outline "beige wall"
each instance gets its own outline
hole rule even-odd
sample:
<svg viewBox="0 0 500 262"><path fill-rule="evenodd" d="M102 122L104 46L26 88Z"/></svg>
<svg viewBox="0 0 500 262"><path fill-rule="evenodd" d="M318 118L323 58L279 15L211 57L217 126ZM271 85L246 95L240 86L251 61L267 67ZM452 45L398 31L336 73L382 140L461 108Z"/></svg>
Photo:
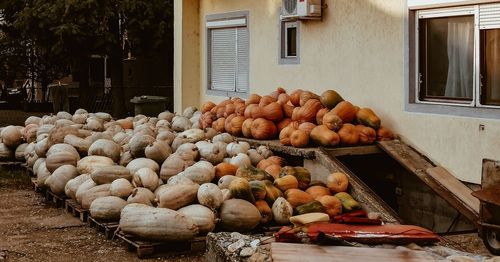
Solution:
<svg viewBox="0 0 500 262"><path fill-rule="evenodd" d="M307 89L320 93L327 89L336 89L347 99L358 105L372 108L383 118L383 124L395 130L406 140L439 164L444 166L458 178L467 182L480 183L482 158L500 159L500 121L427 114L408 113L404 111L404 75L405 71L404 50L404 26L405 0L324 0L328 6L321 21L302 21L300 31L300 65L278 65L279 39L279 23L278 19L281 0L201 0L198 29L200 34L199 56L200 74L200 103L208 100L219 101L225 98L205 95L206 79L206 32L204 26L205 16L209 14L249 10L250 50L250 93L268 93L278 86L282 86L289 90L297 88ZM176 83L176 90L185 88L184 83ZM485 131L479 132L479 123L486 126Z"/></svg>

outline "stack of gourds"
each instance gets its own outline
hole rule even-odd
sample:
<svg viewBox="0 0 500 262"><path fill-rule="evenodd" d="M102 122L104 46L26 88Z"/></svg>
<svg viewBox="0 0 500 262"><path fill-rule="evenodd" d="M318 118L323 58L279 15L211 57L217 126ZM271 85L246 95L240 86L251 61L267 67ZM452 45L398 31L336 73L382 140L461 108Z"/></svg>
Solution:
<svg viewBox="0 0 500 262"><path fill-rule="evenodd" d="M257 94L251 94L246 101L240 98L227 99L217 105L212 102L203 103L200 124L202 128L211 127L220 132L227 132L235 136L266 140L279 138L282 144L297 147L306 147L311 144L322 146L335 146L340 145L347 146L371 144L378 140L392 140L394 136L390 130L382 126L380 118L369 108L361 108L345 100L335 90L327 90L320 95L300 89L293 91L289 94L283 88L280 88L268 95L261 96Z"/></svg>

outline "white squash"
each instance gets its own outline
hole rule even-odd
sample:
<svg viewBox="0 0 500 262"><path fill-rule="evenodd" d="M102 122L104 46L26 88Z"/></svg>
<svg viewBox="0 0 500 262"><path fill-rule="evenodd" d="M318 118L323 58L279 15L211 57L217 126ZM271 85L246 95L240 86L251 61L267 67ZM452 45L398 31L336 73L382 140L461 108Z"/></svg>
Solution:
<svg viewBox="0 0 500 262"><path fill-rule="evenodd" d="M137 170L133 176L133 185L136 187L143 187L149 189L150 191L154 191L158 186L158 181L159 179L157 174L151 169L147 167L146 167L138 170Z"/></svg>
<svg viewBox="0 0 500 262"><path fill-rule="evenodd" d="M256 151L266 159L270 157L271 156L273 156L273 152L266 146L262 145L262 146L257 147Z"/></svg>
<svg viewBox="0 0 500 262"><path fill-rule="evenodd" d="M131 194L130 195L127 199L128 204L133 203L138 203L150 206L155 206L157 203L155 194L148 189L142 187L138 187L138 188L133 189Z"/></svg>
<svg viewBox="0 0 500 262"><path fill-rule="evenodd" d="M63 195L65 192L65 186L68 181L78 176L78 173L76 167L72 165L63 165L59 167L46 179L45 184L49 186L51 191L55 194L58 195Z"/></svg>
<svg viewBox="0 0 500 262"><path fill-rule="evenodd" d="M121 152L120 158L119 165L123 166L127 166L132 160L135 160L130 152L131 151L126 151L122 153Z"/></svg>
<svg viewBox="0 0 500 262"><path fill-rule="evenodd" d="M159 171L160 168L158 164L154 161L150 159L144 158L137 158L128 163L126 167L130 170L132 174L135 174L136 171L144 167L147 167L153 170L155 173Z"/></svg>
<svg viewBox="0 0 500 262"><path fill-rule="evenodd" d="M103 139L99 139L92 143L88 151L88 155L91 156L93 155L104 156L111 158L114 162L118 162L120 159L120 154L121 148L118 144L111 140Z"/></svg>
<svg viewBox="0 0 500 262"><path fill-rule="evenodd" d="M1 130L0 136L2 139L3 144L8 147L11 148L15 149L18 145L22 143L23 139L23 136L20 128L16 126L7 126Z"/></svg>
<svg viewBox="0 0 500 262"><path fill-rule="evenodd" d="M24 156L25 154L25 150L28 145L28 143L24 143L20 145L15 149L15 159L20 161L25 160Z"/></svg>
<svg viewBox="0 0 500 262"><path fill-rule="evenodd" d="M176 211L192 219L194 223L198 226L199 230L199 234L205 234L209 232L212 232L215 227L216 223L215 215L213 211L206 207L202 205L196 204L186 206Z"/></svg>
<svg viewBox="0 0 500 262"><path fill-rule="evenodd" d="M27 126L31 124L33 124L40 125L41 121L41 118L36 116L29 116L25 121L24 123L26 127Z"/></svg>
<svg viewBox="0 0 500 262"><path fill-rule="evenodd" d="M76 200L76 192L79 186L91 178L89 174L83 174L71 179L66 183L64 191L65 191L65 195L70 198Z"/></svg>
<svg viewBox="0 0 500 262"><path fill-rule="evenodd" d="M80 160L80 156L77 154L72 153L74 152L57 152L51 154L47 156L45 163L47 168L50 172L54 172L59 167L64 165L68 165L77 166L78 161Z"/></svg>
<svg viewBox="0 0 500 262"><path fill-rule="evenodd" d="M88 151L92 143L90 139L85 139L72 134L69 134L64 137L64 143L70 145L76 149L80 154L86 154Z"/></svg>
<svg viewBox="0 0 500 262"><path fill-rule="evenodd" d="M293 214L293 208L291 204L284 198L282 197L278 197L273 204L272 207L273 218L276 223L280 225L285 225L290 223L289 220L290 218Z"/></svg>
<svg viewBox="0 0 500 262"><path fill-rule="evenodd" d="M104 197L100 197L94 200L91 204L89 209L91 217L97 220L104 221L119 221L122 209L129 203L121 198L114 196L106 196Z"/></svg>
<svg viewBox="0 0 500 262"><path fill-rule="evenodd" d="M90 206L94 200L101 197L110 196L110 184L104 184L102 185L98 185L94 187L91 188L82 194L81 201L80 205L81 204L82 208L87 209L91 208L90 207Z"/></svg>
<svg viewBox="0 0 500 262"><path fill-rule="evenodd" d="M64 111L60 111L55 115L60 119L70 120L72 119L72 115L69 113Z"/></svg>
<svg viewBox="0 0 500 262"><path fill-rule="evenodd" d="M187 118L191 118L196 111L198 111L198 109L194 106L190 106L186 108L185 108L182 114L182 116Z"/></svg>
<svg viewBox="0 0 500 262"><path fill-rule="evenodd" d="M175 114L168 111L168 110L163 112L162 112L158 115L158 119L163 120L167 120L165 121L171 122L175 115Z"/></svg>
<svg viewBox="0 0 500 262"><path fill-rule="evenodd" d="M116 165L114 166L106 166L95 168L91 175L92 180L97 184L106 184L111 183L115 180L121 178L127 179L128 181L132 180L132 175L129 169L125 167Z"/></svg>
<svg viewBox="0 0 500 262"><path fill-rule="evenodd" d="M48 143L47 145L48 138L45 138L39 141L35 144L35 153L40 157L45 157L46 153L48 149Z"/></svg>
<svg viewBox="0 0 500 262"><path fill-rule="evenodd" d="M38 169L41 164L41 163L45 162L45 158L37 158L35 162L32 167L33 171L33 173L36 177L38 170Z"/></svg>
<svg viewBox="0 0 500 262"><path fill-rule="evenodd" d="M165 160L172 152L170 147L168 143L160 140L157 140L150 144L145 148L145 157L153 160L160 164L162 164Z"/></svg>
<svg viewBox="0 0 500 262"><path fill-rule="evenodd" d="M191 166L186 168L186 169L177 175L182 176L183 176L188 178L194 182L201 185L202 184L211 182L215 177L215 169L213 165L209 162L207 161L200 161Z"/></svg>
<svg viewBox="0 0 500 262"><path fill-rule="evenodd" d="M213 210L215 210L219 208L223 201L223 196L222 192L218 186L212 183L205 183L200 186L197 193L197 198L199 203Z"/></svg>
<svg viewBox="0 0 500 262"><path fill-rule="evenodd" d="M198 148L199 152L201 158L206 160L213 164L214 165L221 163L224 158L226 154L226 144L223 142L218 142L212 143L205 141L199 141L194 145Z"/></svg>
<svg viewBox="0 0 500 262"><path fill-rule="evenodd" d="M136 158L144 157L145 155L145 148L156 141L154 137L150 136L151 135L135 134L130 140L128 144L130 145L130 150L133 156Z"/></svg>
<svg viewBox="0 0 500 262"><path fill-rule="evenodd" d="M159 194L158 203L158 207L174 209L175 210L182 207L193 203L196 199L199 185L194 183L192 184L185 184L167 185Z"/></svg>
<svg viewBox="0 0 500 262"><path fill-rule="evenodd" d="M205 138L205 134L203 130L195 128L191 128L193 129L189 129L177 135L178 137L182 137L185 141L191 143L195 143Z"/></svg>
<svg viewBox="0 0 500 262"><path fill-rule="evenodd" d="M188 178L183 176L178 176L176 175L171 177L167 180L167 184L169 185L182 184L189 184L194 183L193 181Z"/></svg>
<svg viewBox="0 0 500 262"><path fill-rule="evenodd" d="M175 153L171 155L164 161L164 162L161 167L160 173L160 177L163 181L167 181L170 177L175 176L186 169L188 167L194 164L195 163L192 158L192 154L190 153Z"/></svg>
<svg viewBox="0 0 500 262"><path fill-rule="evenodd" d="M108 122L112 120L112 116L108 113L102 112L97 112L96 114L95 112L95 117L96 117L104 121L107 121Z"/></svg>
<svg viewBox="0 0 500 262"><path fill-rule="evenodd" d="M44 188L45 187L45 181L51 174L49 170L46 167L45 161L44 160L39 166L37 170L37 186Z"/></svg>
<svg viewBox="0 0 500 262"><path fill-rule="evenodd" d="M251 161L248 155L243 153L238 153L236 156L232 157L229 163L239 167L244 167L251 166Z"/></svg>
<svg viewBox="0 0 500 262"><path fill-rule="evenodd" d="M188 118L181 116L175 116L172 120L172 128L173 130L178 132L182 132L191 128L192 124Z"/></svg>
<svg viewBox="0 0 500 262"><path fill-rule="evenodd" d="M264 157L258 153L256 149L251 149L247 151L247 155L248 155L251 161L251 163L253 166L257 166L258 163L264 159Z"/></svg>
<svg viewBox="0 0 500 262"><path fill-rule="evenodd" d="M246 142L241 141L237 142L232 142L228 144L227 145L226 150L227 154L231 157L238 155L240 153L246 154L249 149L250 149L250 145Z"/></svg>
<svg viewBox="0 0 500 262"><path fill-rule="evenodd" d="M58 143L60 144L55 144L50 147L46 153L47 158L48 157L53 154L57 153L66 152L73 154L75 157L79 157L79 155L77 151L73 146L63 143Z"/></svg>
<svg viewBox="0 0 500 262"><path fill-rule="evenodd" d="M219 211L220 219L219 225L225 230L232 231L244 232L249 231L253 229L259 224L261 219L261 215L258 209L254 205L249 202L245 200L239 199L230 199L223 202Z"/></svg>
<svg viewBox="0 0 500 262"><path fill-rule="evenodd" d="M124 132L117 132L113 137L113 141L117 143L118 145L123 146L123 145L128 143L132 137L127 134Z"/></svg>
<svg viewBox="0 0 500 262"><path fill-rule="evenodd" d="M121 178L114 180L111 184L110 189L111 195L114 196L122 198L128 198L132 192L134 188L133 187L129 180L122 178Z"/></svg>
<svg viewBox="0 0 500 262"><path fill-rule="evenodd" d="M220 189L229 189L229 186L232 181L238 177L231 175L227 175L222 177L221 177L218 182L218 185Z"/></svg>
<svg viewBox="0 0 500 262"><path fill-rule="evenodd" d="M223 189L221 190L223 197L223 202L232 198L230 190L226 188L227 189Z"/></svg>
<svg viewBox="0 0 500 262"><path fill-rule="evenodd" d="M119 227L124 233L133 235L142 238L150 240L169 241L184 241L192 239L199 232L198 228L192 219L176 211L168 209L150 207L146 205L136 204L129 204L123 208L120 218Z"/></svg>
<svg viewBox="0 0 500 262"><path fill-rule="evenodd" d="M90 174L97 168L107 166L112 166L115 164L113 160L107 157L103 156L87 156L78 161L77 165L77 169L80 174L84 174L86 173Z"/></svg>
<svg viewBox="0 0 500 262"><path fill-rule="evenodd" d="M81 184L76 191L75 196L76 199L75 200L79 203L81 203L83 195L86 192L90 189L98 185L91 179L88 179Z"/></svg>
<svg viewBox="0 0 500 262"><path fill-rule="evenodd" d="M227 144L228 144L234 141L234 137L228 133L222 133L213 137L212 142L219 142L217 141L223 142Z"/></svg>
<svg viewBox="0 0 500 262"><path fill-rule="evenodd" d="M157 140L160 140L165 142L171 145L174 140L176 137L176 136L173 132L166 130L162 131L159 131L157 136L156 137Z"/></svg>
<svg viewBox="0 0 500 262"><path fill-rule="evenodd" d="M213 137L217 135L219 133L213 128L206 128L205 131L205 140L207 140L211 141L213 138Z"/></svg>

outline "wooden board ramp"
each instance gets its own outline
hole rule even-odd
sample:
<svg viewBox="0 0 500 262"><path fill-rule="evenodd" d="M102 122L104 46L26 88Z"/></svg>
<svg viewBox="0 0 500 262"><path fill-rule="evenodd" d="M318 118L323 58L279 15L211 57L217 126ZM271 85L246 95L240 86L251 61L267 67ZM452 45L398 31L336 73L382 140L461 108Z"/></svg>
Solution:
<svg viewBox="0 0 500 262"><path fill-rule="evenodd" d="M115 238L117 238L125 242L129 251L135 252L139 258L153 257L164 256L172 256L186 254L190 254L200 252L204 252L206 247L206 237L204 236L195 237L195 238L189 241L156 242L146 241L130 235L125 234L120 231L115 234Z"/></svg>
<svg viewBox="0 0 500 262"><path fill-rule="evenodd" d="M0 167L4 168L5 169L12 170L16 170L23 169L23 171L26 167L24 162L20 161L0 161Z"/></svg>
<svg viewBox="0 0 500 262"><path fill-rule="evenodd" d="M436 165L429 159L410 146L399 140L393 140L389 141L382 141L378 142L379 147L404 167L419 178L437 194L468 219L475 223L479 217L479 201L473 199L471 195L472 190L470 189L442 167Z"/></svg>
<svg viewBox="0 0 500 262"><path fill-rule="evenodd" d="M280 243L276 242L271 244L271 254L273 262L315 262L319 261L340 262L348 261L353 262L375 261L394 262L403 262L433 261L436 260L424 251L404 250L396 249L374 248L356 247L334 246L324 246L305 244L300 244Z"/></svg>
<svg viewBox="0 0 500 262"><path fill-rule="evenodd" d="M66 197L64 196L59 196L55 194L49 189L45 190L45 199L46 203L49 203L59 208L64 208L65 204L65 201Z"/></svg>
<svg viewBox="0 0 500 262"><path fill-rule="evenodd" d="M112 239L119 225L118 222L104 222L100 221L90 216L88 218L88 223L91 228L95 228L97 232L104 234L107 239Z"/></svg>
<svg viewBox="0 0 500 262"><path fill-rule="evenodd" d="M65 210L66 212L71 214L75 217L79 218L79 220L86 223L89 216L89 211L85 209L73 199L66 199L64 205Z"/></svg>

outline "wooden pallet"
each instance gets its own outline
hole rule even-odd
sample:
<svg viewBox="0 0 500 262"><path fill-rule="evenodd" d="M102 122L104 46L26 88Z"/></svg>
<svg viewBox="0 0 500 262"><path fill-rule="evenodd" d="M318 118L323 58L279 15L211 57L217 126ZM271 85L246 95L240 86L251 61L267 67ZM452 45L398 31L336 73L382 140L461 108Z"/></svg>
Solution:
<svg viewBox="0 0 500 262"><path fill-rule="evenodd" d="M206 237L204 236L196 237L190 241L170 242L150 242L141 240L136 237L124 234L124 233L120 231L115 234L115 236L125 242L129 251L136 252L139 258L153 257L166 256L172 256L186 254L190 254L200 252L204 252L206 247Z"/></svg>
<svg viewBox="0 0 500 262"><path fill-rule="evenodd" d="M89 211L85 209L73 199L66 199L64 203L64 207L66 212L71 214L75 217L79 218L81 222L87 222L89 215Z"/></svg>
<svg viewBox="0 0 500 262"><path fill-rule="evenodd" d="M46 202L52 204L56 207L60 208L64 208L65 204L65 201L66 197L64 196L59 196L55 194L49 189L48 188L45 192L45 198Z"/></svg>
<svg viewBox="0 0 500 262"><path fill-rule="evenodd" d="M0 167L1 167L8 170L14 170L25 169L25 163L21 161L0 161Z"/></svg>
<svg viewBox="0 0 500 262"><path fill-rule="evenodd" d="M118 222L105 222L99 221L95 219L90 216L88 216L88 223L90 227L94 228L99 232L104 234L107 239L112 239L119 225Z"/></svg>
<svg viewBox="0 0 500 262"><path fill-rule="evenodd" d="M38 186L36 177L31 179L32 186L35 192L40 193L44 195L45 195L45 188Z"/></svg>
<svg viewBox="0 0 500 262"><path fill-rule="evenodd" d="M33 168L29 167L30 166L25 166L26 172L30 177L35 177L36 179L36 177L33 171Z"/></svg>

